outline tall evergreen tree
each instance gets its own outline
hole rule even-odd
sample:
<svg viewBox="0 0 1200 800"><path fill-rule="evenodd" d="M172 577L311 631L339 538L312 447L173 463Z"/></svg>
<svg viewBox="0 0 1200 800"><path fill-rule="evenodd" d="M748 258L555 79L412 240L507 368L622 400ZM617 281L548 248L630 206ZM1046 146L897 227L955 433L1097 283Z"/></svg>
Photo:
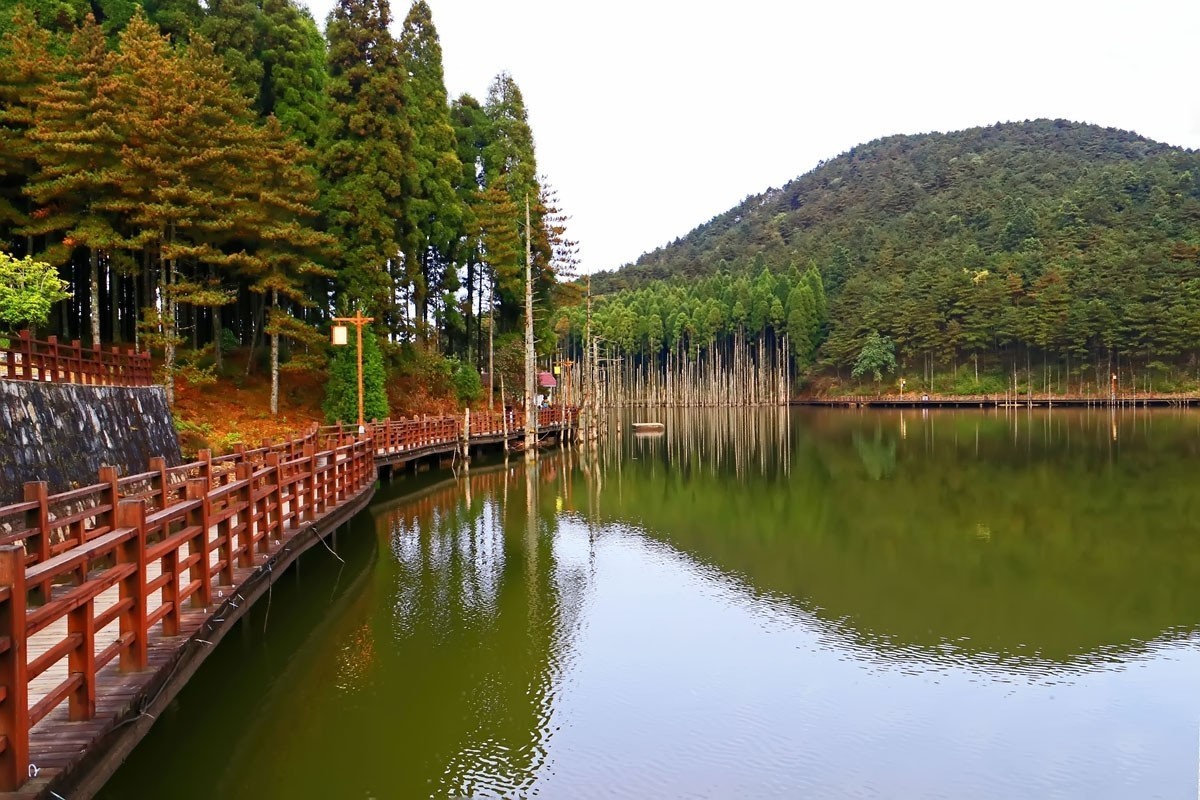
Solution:
<svg viewBox="0 0 1200 800"><path fill-rule="evenodd" d="M492 238L500 235L499 226L510 229L501 235L524 242L524 210L526 202L535 203L540 199L533 136L528 121L522 93L510 74L502 71L490 86L484 110L489 122L481 155L486 192L500 191L507 195L507 202L489 201L489 225ZM497 294L501 328L513 330L524 310L524 267L520 252L517 259L509 261L505 249L488 247L488 265ZM541 227L541 214L534 214L531 226L535 230ZM515 212L511 217L500 215L502 210L505 214Z"/></svg>
<svg viewBox="0 0 1200 800"><path fill-rule="evenodd" d="M405 73L395 42L388 31L390 12L387 0L340 0L328 18L329 63L327 127L324 134L322 171L328 188L322 201L329 231L342 245L338 278L342 289L374 316L385 320L394 333L401 328L396 277L402 265L401 258L404 182L411 171L412 134L404 113Z"/></svg>
<svg viewBox="0 0 1200 800"><path fill-rule="evenodd" d="M30 134L36 123L40 88L53 79L54 67L50 52L51 39L48 32L37 26L32 16L26 13L19 13L13 18L13 28L0 39L0 241L16 252L30 255L33 248L31 237L23 232L30 222L31 204L24 191L27 183L37 170L36 145Z"/></svg>
<svg viewBox="0 0 1200 800"><path fill-rule="evenodd" d="M406 114L412 133L413 171L406 182L404 252L407 279L412 285L418 336L424 337L428 314L429 299L457 289L457 276L452 262L455 246L462 237L464 216L462 201L455 187L462 174L444 81L441 48L428 3L416 0L406 17L400 39L400 48L408 78L406 85Z"/></svg>
<svg viewBox="0 0 1200 800"><path fill-rule="evenodd" d="M253 103L257 103L264 78L264 69L260 52L264 23L261 9L257 0L209 0L205 17L200 27L201 32L221 55L230 72L233 85Z"/></svg>
<svg viewBox="0 0 1200 800"><path fill-rule="evenodd" d="M113 269L112 253L121 240L115 216L98 208L104 198L121 190L113 179L123 143L117 119L120 112L115 103L116 82L104 32L91 16L69 38L56 80L41 86L37 123L31 134L36 146L39 169L25 190L40 208L26 230L47 237L46 259L59 266L70 261L77 247L87 248L89 255L89 275L87 296L92 344L101 342L100 266Z"/></svg>
<svg viewBox="0 0 1200 800"><path fill-rule="evenodd" d="M116 68L121 77L119 98L123 113L117 122L128 146L121 148L121 162L108 179L121 186L121 193L95 205L101 210L123 215L130 232L125 245L143 251L149 264L158 268L157 327L164 349L168 396L172 400L179 304L213 309L233 301L231 293L220 285L220 275L201 264L216 265L227 261L217 244L232 231L245 175L256 157L249 102L232 88L222 63L206 40L197 39L178 53L139 12L122 34Z"/></svg>
<svg viewBox="0 0 1200 800"><path fill-rule="evenodd" d="M264 75L259 101L260 112L265 115L274 114L285 127L311 148L317 143L324 114L326 69L326 54L325 41L309 11L290 0L263 0L262 11L264 26L262 48Z"/></svg>

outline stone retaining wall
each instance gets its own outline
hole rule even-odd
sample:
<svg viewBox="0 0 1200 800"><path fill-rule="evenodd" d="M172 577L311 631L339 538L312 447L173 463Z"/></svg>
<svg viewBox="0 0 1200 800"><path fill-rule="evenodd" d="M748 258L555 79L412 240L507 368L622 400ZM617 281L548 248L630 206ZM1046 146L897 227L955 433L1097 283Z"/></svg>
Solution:
<svg viewBox="0 0 1200 800"><path fill-rule="evenodd" d="M163 387L112 387L9 381L0 379L0 505L20 501L25 481L47 480L50 494L97 483L97 470L103 465L116 465L122 476L146 471L150 457L162 456L170 467L183 461Z"/></svg>

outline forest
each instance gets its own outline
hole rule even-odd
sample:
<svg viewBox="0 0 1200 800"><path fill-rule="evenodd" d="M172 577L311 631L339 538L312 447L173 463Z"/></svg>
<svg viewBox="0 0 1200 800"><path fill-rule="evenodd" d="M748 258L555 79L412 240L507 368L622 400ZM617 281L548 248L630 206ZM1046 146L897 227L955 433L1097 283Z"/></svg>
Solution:
<svg viewBox="0 0 1200 800"><path fill-rule="evenodd" d="M574 252L552 189L538 170L524 99L513 76L500 72L482 101L466 94L450 101L443 77L442 50L429 5L418 0L395 26L387 0L339 0L321 31L307 9L293 0L27 0L0 0L0 251L57 267L68 295L36 329L39 335L152 348L170 394L175 376L220 372L223 352L249 349L248 367L272 371L276 403L279 370L326 367L329 318L358 310L374 319L367 348L376 378L407 370L424 379L455 377L470 393L487 361L490 334L500 350L519 348L528 245L541 341L552 347L548 312L559 291L556 277L573 269ZM352 416L326 407L331 418Z"/></svg>
<svg viewBox="0 0 1200 800"><path fill-rule="evenodd" d="M759 344L788 338L801 392L863 379L863 388L895 392L902 377L910 389L951 393L1053 392L1108 393L1115 373L1119 392L1188 390L1200 384L1200 155L1126 132L1060 120L1036 120L941 134L895 136L857 146L783 186L756 196L621 270L594 275L596 332L623 361L652 362L661 375L681 347L703 362L715 351L743 348L747 358L758 359ZM817 271L828 307L814 311L807 296L793 292L798 274ZM570 310L559 315L563 331L579 332L587 322Z"/></svg>

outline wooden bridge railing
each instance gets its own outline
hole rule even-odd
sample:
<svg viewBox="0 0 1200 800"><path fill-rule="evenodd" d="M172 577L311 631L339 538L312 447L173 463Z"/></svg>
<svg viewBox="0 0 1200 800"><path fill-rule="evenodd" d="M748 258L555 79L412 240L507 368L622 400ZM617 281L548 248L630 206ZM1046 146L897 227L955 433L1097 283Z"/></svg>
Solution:
<svg viewBox="0 0 1200 800"><path fill-rule="evenodd" d="M460 441L464 432L464 419L461 415L440 417L404 418L370 422L365 426L366 434L372 437L378 452L388 454L423 450L433 447L454 445ZM498 412L472 411L470 415L469 435L472 439L477 438L518 434L524 431L525 414L519 411ZM538 410L538 429L556 428L569 419L574 424L578 419L578 408L555 406ZM354 436L357 426L334 425L321 427L315 434L319 439L335 439Z"/></svg>
<svg viewBox="0 0 1200 800"><path fill-rule="evenodd" d="M312 428L306 435L286 442L250 448L241 444L228 456L215 457L203 450L197 460L169 468L162 458L152 459L149 471L123 477L112 467L101 468L97 484L51 495L45 482L26 483L22 502L0 507L0 792L17 789L27 778L31 728L65 703L68 720L89 720L96 715L99 672L115 660L122 672L146 669L151 635L177 636L186 608L211 606L215 588L236 585L235 569L252 567L294 525L316 520L375 480L377 452L420 451L457 443L464 432L462 417L442 417L372 422L364 437L345 427ZM484 412L471 415L470 437L519 433L523 415ZM539 410L539 427L552 427L577 416L577 410L558 407Z"/></svg>
<svg viewBox="0 0 1200 800"><path fill-rule="evenodd" d="M58 343L57 337L51 335L44 341L33 339L29 330L25 330L7 339L0 338L0 380L29 381L114 386L151 386L154 382L149 354L113 346L107 350L98 345L85 349L77 339L68 344Z"/></svg>
<svg viewBox="0 0 1200 800"><path fill-rule="evenodd" d="M44 483L26 484L26 501L0 508L0 712L0 791L16 790L28 776L30 729L66 701L70 721L95 717L99 671L116 659L122 672L145 669L150 636L156 625L164 637L179 634L181 615L188 606L209 607L216 586L235 586L234 568L251 567L295 523L314 521L376 479L373 443L365 437L319 449L315 428L308 436L280 445L269 445L216 459L209 457L168 469L159 458L148 472L121 478L112 467L101 470L99 484L49 496ZM31 684L66 659L61 680L41 682L41 697L31 702ZM42 636L35 653L29 646L34 635ZM116 600L104 592L117 586Z"/></svg>

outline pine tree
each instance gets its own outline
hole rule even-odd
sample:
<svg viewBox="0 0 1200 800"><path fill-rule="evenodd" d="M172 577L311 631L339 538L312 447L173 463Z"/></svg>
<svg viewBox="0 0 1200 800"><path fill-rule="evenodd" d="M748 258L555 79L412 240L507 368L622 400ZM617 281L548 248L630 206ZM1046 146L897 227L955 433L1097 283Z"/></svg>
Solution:
<svg viewBox="0 0 1200 800"><path fill-rule="evenodd" d="M278 414L280 367L280 338L286 337L305 347L309 358L294 359L297 366L317 367L324 350L324 336L291 311L311 307L313 302L305 291L312 278L333 276L315 260L333 247L332 239L308 226L316 216L317 178L310 153L284 130L279 121L272 117L257 132L256 161L245 182L248 201L235 226L234 234L249 246L245 249L228 257L228 261L239 268L251 291L268 296L270 310L265 331L270 335L271 411Z"/></svg>
<svg viewBox="0 0 1200 800"><path fill-rule="evenodd" d="M121 240L115 216L98 209L102 199L120 189L111 179L120 160L121 135L115 127L119 111L114 104L115 81L104 32L91 16L69 38L56 80L41 87L36 127L30 132L36 147L39 169L25 190L38 206L40 211L25 230L47 237L46 259L59 265L69 262L78 246L89 250L89 278L87 294L92 344L100 344L100 269L102 260L112 270L111 253Z"/></svg>
<svg viewBox="0 0 1200 800"><path fill-rule="evenodd" d="M239 192L256 157L249 101L234 90L220 60L206 40L198 38L178 53L139 12L122 34L116 69L121 78L118 88L122 113L116 122L129 145L121 149L121 164L104 178L121 186L120 193L96 205L102 210L123 215L131 232L124 244L144 252L149 263L159 269L158 335L162 343L169 401L173 399L173 380L179 304L215 309L234 300L214 266L229 262L218 244L229 235L243 197Z"/></svg>
<svg viewBox="0 0 1200 800"><path fill-rule="evenodd" d="M24 191L27 183L37 170L36 145L30 134L36 122L40 88L53 78L54 66L50 53L50 35L36 25L32 16L21 11L13 16L12 28L0 41L0 243L10 243L14 251L30 255L33 248L31 237L22 232L30 222L31 204Z"/></svg>

